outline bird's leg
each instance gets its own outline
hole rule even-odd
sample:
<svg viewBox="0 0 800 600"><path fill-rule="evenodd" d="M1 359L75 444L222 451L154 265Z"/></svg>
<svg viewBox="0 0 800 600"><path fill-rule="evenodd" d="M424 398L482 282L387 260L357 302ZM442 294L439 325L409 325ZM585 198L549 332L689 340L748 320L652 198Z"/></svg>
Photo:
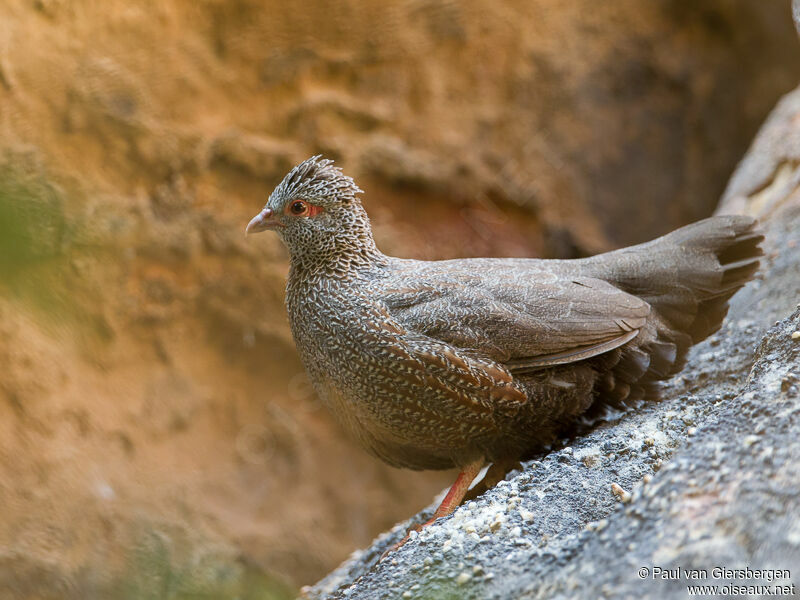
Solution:
<svg viewBox="0 0 800 600"><path fill-rule="evenodd" d="M482 458L463 468L432 517L424 523L411 527L404 538L384 553L381 560L391 552L399 548L409 539L411 531L418 531L432 524L439 518L449 515L460 505L472 482L484 466L485 460Z"/></svg>
<svg viewBox="0 0 800 600"><path fill-rule="evenodd" d="M522 468L520 462L515 459L507 459L493 462L480 482L467 492L464 498L465 501L473 500L495 486L499 482L505 479L508 473L513 470Z"/></svg>
<svg viewBox="0 0 800 600"><path fill-rule="evenodd" d="M417 530L421 529L435 522L438 518L446 516L452 513L461 503L469 489L469 486L481 470L485 463L483 458L468 465L462 470L431 518L422 525L417 526Z"/></svg>

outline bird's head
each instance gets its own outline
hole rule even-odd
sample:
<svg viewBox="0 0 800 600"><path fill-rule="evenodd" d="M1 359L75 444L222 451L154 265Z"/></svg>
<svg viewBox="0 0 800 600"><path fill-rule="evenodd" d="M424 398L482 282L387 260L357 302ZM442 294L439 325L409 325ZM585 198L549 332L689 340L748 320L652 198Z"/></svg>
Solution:
<svg viewBox="0 0 800 600"><path fill-rule="evenodd" d="M310 158L294 167L273 191L264 207L247 225L246 233L250 234L268 230L276 231L288 248L293 263L307 267L331 266L323 263L351 262L361 256L375 251L368 217L356 195L362 193L361 189L330 160L319 155Z"/></svg>

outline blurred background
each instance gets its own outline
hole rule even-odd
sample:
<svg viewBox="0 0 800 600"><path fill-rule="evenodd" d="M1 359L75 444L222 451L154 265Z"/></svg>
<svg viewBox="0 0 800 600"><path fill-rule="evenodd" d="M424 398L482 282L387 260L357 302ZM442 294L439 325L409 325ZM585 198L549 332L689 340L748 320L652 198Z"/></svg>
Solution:
<svg viewBox="0 0 800 600"><path fill-rule="evenodd" d="M362 186L379 245L388 254L431 259L481 255L577 257L651 238L711 213L734 167L776 99L799 82L800 58L787 0L521 1L278 2L270 0L177 0L150 2L59 0L17 0L0 5L0 586L20 598L284 598L316 580L377 534L428 504L453 474L398 471L381 464L347 441L314 397L296 356L282 303L288 256L274 235L244 239L243 228L292 164L318 152L334 159Z"/></svg>

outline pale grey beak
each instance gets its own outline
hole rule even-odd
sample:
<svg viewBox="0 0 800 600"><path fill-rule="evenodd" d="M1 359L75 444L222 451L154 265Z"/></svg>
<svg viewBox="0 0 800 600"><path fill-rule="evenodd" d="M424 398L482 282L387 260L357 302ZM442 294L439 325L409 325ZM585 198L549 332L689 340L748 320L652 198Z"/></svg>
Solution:
<svg viewBox="0 0 800 600"><path fill-rule="evenodd" d="M275 228L281 226L281 225L270 208L265 207L250 221L246 228L246 234L251 234Z"/></svg>

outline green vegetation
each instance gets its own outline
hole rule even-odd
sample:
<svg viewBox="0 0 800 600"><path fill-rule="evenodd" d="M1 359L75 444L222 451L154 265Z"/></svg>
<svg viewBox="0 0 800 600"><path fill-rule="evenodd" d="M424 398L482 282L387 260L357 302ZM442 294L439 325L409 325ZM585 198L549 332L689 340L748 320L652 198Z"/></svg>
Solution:
<svg viewBox="0 0 800 600"><path fill-rule="evenodd" d="M57 326L78 326L92 337L108 338L107 329L97 315L88 314L85 300L98 295L82 277L75 266L87 256L86 249L78 251L72 242L81 231L82 223L67 217L64 192L50 180L45 169L30 157L14 155L0 155L0 294L12 299L46 323Z"/></svg>
<svg viewBox="0 0 800 600"><path fill-rule="evenodd" d="M46 180L42 173L27 174L7 163L0 165L0 276L5 281L18 276L26 269L61 255L66 229L66 221L63 213L61 195L58 189Z"/></svg>
<svg viewBox="0 0 800 600"><path fill-rule="evenodd" d="M63 304L63 298L54 282L54 277L64 266L64 248L67 232L67 224L63 209L62 195L56 186L49 182L42 169L32 169L21 166L19 160L7 160L0 163L0 291L43 309L52 310Z"/></svg>
<svg viewBox="0 0 800 600"><path fill-rule="evenodd" d="M295 597L293 590L285 584L271 577L254 566L243 564L228 548L211 546L198 539L178 541L184 536L168 534L162 531L152 531L141 540L127 571L118 583L116 593L112 596L127 600L153 599L167 600L288 600Z"/></svg>

